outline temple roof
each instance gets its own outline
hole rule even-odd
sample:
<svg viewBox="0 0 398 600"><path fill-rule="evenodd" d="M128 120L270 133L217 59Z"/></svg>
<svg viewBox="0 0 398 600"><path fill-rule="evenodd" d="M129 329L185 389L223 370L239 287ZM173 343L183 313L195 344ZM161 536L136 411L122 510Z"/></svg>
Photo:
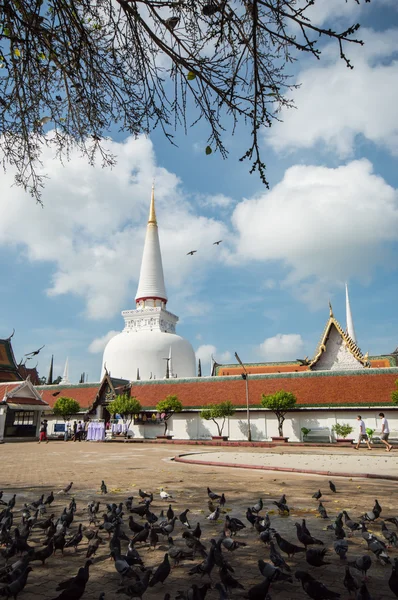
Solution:
<svg viewBox="0 0 398 600"><path fill-rule="evenodd" d="M19 373L12 347L11 340L12 335L6 339L0 339L0 381L22 381L23 379Z"/></svg>
<svg viewBox="0 0 398 600"><path fill-rule="evenodd" d="M314 358L309 363L309 368L312 369L326 350L326 345L332 328L335 328L342 339L343 344L356 360L365 367L370 367L371 365L369 361L368 353L364 356L360 349L348 333L344 331L339 323L334 316L331 304L329 304L330 310L329 318L326 324L325 329L315 352Z"/></svg>

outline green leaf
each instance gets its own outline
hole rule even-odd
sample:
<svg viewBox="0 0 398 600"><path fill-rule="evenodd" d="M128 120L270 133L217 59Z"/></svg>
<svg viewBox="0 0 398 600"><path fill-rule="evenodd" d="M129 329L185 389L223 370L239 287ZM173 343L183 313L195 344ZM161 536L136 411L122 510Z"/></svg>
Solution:
<svg viewBox="0 0 398 600"><path fill-rule="evenodd" d="M212 148L209 146L207 146L205 150L206 155L208 155L212 154Z"/></svg>
<svg viewBox="0 0 398 600"><path fill-rule="evenodd" d="M3 32L4 36L9 37L10 35L10 29L6 27L3 30Z"/></svg>
<svg viewBox="0 0 398 600"><path fill-rule="evenodd" d="M14 49L14 54L16 57L20 57L21 55L21 53L19 49L17 48Z"/></svg>
<svg viewBox="0 0 398 600"><path fill-rule="evenodd" d="M195 79L196 78L196 74L192 71L189 71L187 77L188 81L191 81Z"/></svg>

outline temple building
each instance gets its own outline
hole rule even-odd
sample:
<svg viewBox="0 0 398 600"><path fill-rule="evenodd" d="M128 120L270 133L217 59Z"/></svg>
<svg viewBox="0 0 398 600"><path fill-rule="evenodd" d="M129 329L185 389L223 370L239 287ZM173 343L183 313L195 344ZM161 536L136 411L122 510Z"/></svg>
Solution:
<svg viewBox="0 0 398 600"><path fill-rule="evenodd" d="M168 299L165 286L155 207L154 187L152 189L149 216L143 253L138 287L135 299L136 308L121 312L125 322L124 330L112 338L108 343L104 351L101 378L107 373L113 377L129 380L143 380L171 378L191 377L195 376L195 355L191 344L176 333L177 316L166 309Z"/></svg>

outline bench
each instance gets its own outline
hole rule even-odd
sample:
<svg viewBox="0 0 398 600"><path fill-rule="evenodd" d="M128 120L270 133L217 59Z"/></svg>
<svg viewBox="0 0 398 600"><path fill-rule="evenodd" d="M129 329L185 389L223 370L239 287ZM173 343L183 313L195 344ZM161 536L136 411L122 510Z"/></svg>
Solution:
<svg viewBox="0 0 398 600"><path fill-rule="evenodd" d="M390 442L393 440L397 442L398 442L398 431L394 430L390 430L389 437L388 441ZM379 432L372 435L372 442L380 442L381 438L381 433Z"/></svg>
<svg viewBox="0 0 398 600"><path fill-rule="evenodd" d="M330 428L328 427L319 427L317 428L311 428L310 432L309 433L305 435L303 433L303 441L310 441L310 439L316 440L317 439L323 439L327 438L327 439L331 444L332 440L332 433Z"/></svg>

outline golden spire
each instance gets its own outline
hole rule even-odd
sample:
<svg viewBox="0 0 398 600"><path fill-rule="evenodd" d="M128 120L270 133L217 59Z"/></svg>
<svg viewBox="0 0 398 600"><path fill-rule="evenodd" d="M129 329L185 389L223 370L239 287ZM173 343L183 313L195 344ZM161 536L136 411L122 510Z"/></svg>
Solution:
<svg viewBox="0 0 398 600"><path fill-rule="evenodd" d="M157 225L155 207L155 206L154 185L153 183L152 187L151 200L150 207L148 224L152 223L153 224Z"/></svg>

